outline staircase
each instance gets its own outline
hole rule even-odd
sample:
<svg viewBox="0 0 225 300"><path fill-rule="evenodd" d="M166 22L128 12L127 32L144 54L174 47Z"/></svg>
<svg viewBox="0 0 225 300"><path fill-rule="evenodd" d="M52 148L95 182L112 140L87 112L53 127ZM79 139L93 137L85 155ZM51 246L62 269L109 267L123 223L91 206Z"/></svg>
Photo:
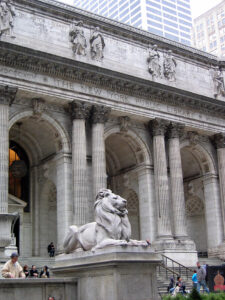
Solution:
<svg viewBox="0 0 225 300"><path fill-rule="evenodd" d="M168 286L170 281L170 278L173 277L175 282L177 281L177 276L180 276L185 284L186 288L186 291L191 291L192 289L192 280L193 270L196 269L196 266L191 267L193 268L188 268L164 255L162 255L162 261L161 265L157 268L157 277L158 291L161 298L161 300L164 295L168 294L167 289ZM205 257L203 258L199 258L199 261L201 265L207 264L217 266L215 265L220 265L224 262L216 258L209 258Z"/></svg>

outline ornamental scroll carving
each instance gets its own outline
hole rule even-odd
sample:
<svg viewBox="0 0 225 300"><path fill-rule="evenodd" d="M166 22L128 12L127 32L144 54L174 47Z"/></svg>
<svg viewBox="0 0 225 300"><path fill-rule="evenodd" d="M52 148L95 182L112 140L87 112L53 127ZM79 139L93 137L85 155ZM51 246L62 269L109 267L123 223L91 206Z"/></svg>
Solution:
<svg viewBox="0 0 225 300"><path fill-rule="evenodd" d="M9 37L14 37L13 32L14 23L15 11L14 7L11 0L0 0L0 36L4 35L3 34L11 36Z"/></svg>

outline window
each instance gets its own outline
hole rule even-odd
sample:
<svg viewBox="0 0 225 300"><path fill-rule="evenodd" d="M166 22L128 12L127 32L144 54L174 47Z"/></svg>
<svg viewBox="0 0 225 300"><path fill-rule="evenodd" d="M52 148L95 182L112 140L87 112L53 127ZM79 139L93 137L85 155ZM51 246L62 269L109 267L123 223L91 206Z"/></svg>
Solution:
<svg viewBox="0 0 225 300"><path fill-rule="evenodd" d="M164 4L175 9L176 9L176 5L173 4L164 0L162 0L162 4Z"/></svg>
<svg viewBox="0 0 225 300"><path fill-rule="evenodd" d="M152 14L147 13L147 17L154 20L161 22L162 22L162 18L159 17Z"/></svg>
<svg viewBox="0 0 225 300"><path fill-rule="evenodd" d="M148 7L147 6L147 11L157 14L161 16L161 12L155 9Z"/></svg>
<svg viewBox="0 0 225 300"><path fill-rule="evenodd" d="M157 29L150 27L148 27L148 31L155 34L162 36L163 36L163 32Z"/></svg>
<svg viewBox="0 0 225 300"><path fill-rule="evenodd" d="M180 27L179 25L180 30L186 31L186 32L190 33L190 28L186 28L186 27L180 25ZM204 32L203 33L204 35Z"/></svg>
<svg viewBox="0 0 225 300"><path fill-rule="evenodd" d="M171 15L164 13L163 14L164 17L172 20L177 21L177 18Z"/></svg>
<svg viewBox="0 0 225 300"><path fill-rule="evenodd" d="M165 11L171 13L172 15L176 15L176 11L163 6L163 11Z"/></svg>
<svg viewBox="0 0 225 300"><path fill-rule="evenodd" d="M171 22L167 20L164 20L164 24L170 25L171 26L176 28L179 26L175 23Z"/></svg>
<svg viewBox="0 0 225 300"><path fill-rule="evenodd" d="M190 5L182 2L178 0L177 3L178 4L185 7L190 9Z"/></svg>
<svg viewBox="0 0 225 300"><path fill-rule="evenodd" d="M132 25L135 27L139 27L141 25L142 21L143 20L140 20Z"/></svg>
<svg viewBox="0 0 225 300"><path fill-rule="evenodd" d="M148 5L161 9L161 5L158 4L151 1L149 1L147 0L146 3Z"/></svg>
<svg viewBox="0 0 225 300"><path fill-rule="evenodd" d="M192 27L192 24L181 19L179 19L179 23L180 23L189 27Z"/></svg>
<svg viewBox="0 0 225 300"><path fill-rule="evenodd" d="M140 12L140 7L137 7L136 9L131 12L131 16L133 16L139 12Z"/></svg>
<svg viewBox="0 0 225 300"><path fill-rule="evenodd" d="M129 12L129 8L125 10L121 13L120 14L120 18L122 18L128 14Z"/></svg>
<svg viewBox="0 0 225 300"><path fill-rule="evenodd" d="M179 11L183 12L189 15L191 14L190 10L187 10L183 8L178 6L179 7L177 7Z"/></svg>
<svg viewBox="0 0 225 300"><path fill-rule="evenodd" d="M151 21L148 22L149 25L153 25L154 26L162 29L163 26L161 26L163 25L158 23Z"/></svg>
<svg viewBox="0 0 225 300"><path fill-rule="evenodd" d="M169 39L174 40L179 42L179 41L178 37L168 33L165 33L165 37Z"/></svg>
<svg viewBox="0 0 225 300"><path fill-rule="evenodd" d="M190 41L183 39L181 39L181 43L185 44L189 46L191 45Z"/></svg>
<svg viewBox="0 0 225 300"><path fill-rule="evenodd" d="M177 34L178 34L178 31L174 29L167 26L164 26L164 30Z"/></svg>
<svg viewBox="0 0 225 300"><path fill-rule="evenodd" d="M131 5L130 10L134 9L136 6L140 5L140 0L137 1L133 4Z"/></svg>
<svg viewBox="0 0 225 300"><path fill-rule="evenodd" d="M136 16L131 19L131 24L132 24L138 20L140 17L141 19L141 13L137 14Z"/></svg>
<svg viewBox="0 0 225 300"><path fill-rule="evenodd" d="M192 21L192 18L183 14L182 14L178 12L178 16L179 16L187 20Z"/></svg>
<svg viewBox="0 0 225 300"><path fill-rule="evenodd" d="M191 38L191 36L185 33L181 32L180 33L181 36L186 38L190 40Z"/></svg>

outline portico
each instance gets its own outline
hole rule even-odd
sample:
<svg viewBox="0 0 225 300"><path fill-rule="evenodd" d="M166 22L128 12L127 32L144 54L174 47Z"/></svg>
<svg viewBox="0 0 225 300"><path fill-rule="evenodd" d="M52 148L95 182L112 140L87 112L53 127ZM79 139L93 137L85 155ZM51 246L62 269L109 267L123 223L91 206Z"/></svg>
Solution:
<svg viewBox="0 0 225 300"><path fill-rule="evenodd" d="M107 187L127 199L133 239L150 239L158 253L163 253L189 266L194 264L197 259L197 252L203 252L209 255L222 257L224 244L225 158L224 144L225 124L225 99L221 93L215 99L213 79L210 74L217 65L216 57L124 25L100 18L49 0L14 0L16 14L13 38L3 33L0 42L0 136L2 140L0 144L0 215L19 211L20 217L19 231L15 232L20 253L22 257L47 256L46 246L52 241L57 247L57 253L63 252L63 240L69 226L73 224L82 225L94 219L93 207L98 189ZM74 54L69 38L72 18L83 21L76 30L83 31L88 42L91 26L98 26L105 41L104 56L97 60L88 51ZM157 44L160 57L159 63L163 65L163 52L171 48L178 67L172 81L162 77L153 78L148 74L147 51L148 43ZM0 245L5 248L11 239L10 229L6 234L0 229ZM20 161L20 168L15 170L11 167L14 161ZM9 227L6 218L0 218L4 224ZM40 30L40 24L44 24L45 31ZM221 69L225 68L224 62L220 62ZM34 34L40 37L38 44ZM43 15L43 6L48 14ZM40 15L35 15L34 10Z"/></svg>

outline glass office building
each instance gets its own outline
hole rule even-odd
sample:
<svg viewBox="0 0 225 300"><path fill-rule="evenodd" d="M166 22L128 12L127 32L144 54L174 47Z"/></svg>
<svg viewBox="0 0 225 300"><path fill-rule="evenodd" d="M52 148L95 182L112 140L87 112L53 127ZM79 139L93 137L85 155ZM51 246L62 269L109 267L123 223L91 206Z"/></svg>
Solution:
<svg viewBox="0 0 225 300"><path fill-rule="evenodd" d="M92 12L130 25L134 26L179 42L189 45L191 44L191 36L192 20L190 6L190 0L74 0L74 5L78 7Z"/></svg>

